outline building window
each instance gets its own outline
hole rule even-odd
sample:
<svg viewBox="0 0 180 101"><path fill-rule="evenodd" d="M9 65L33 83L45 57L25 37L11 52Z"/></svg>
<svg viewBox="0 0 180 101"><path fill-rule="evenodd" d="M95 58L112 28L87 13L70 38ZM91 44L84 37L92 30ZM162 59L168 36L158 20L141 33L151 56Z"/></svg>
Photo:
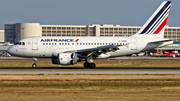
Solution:
<svg viewBox="0 0 180 101"><path fill-rule="evenodd" d="M53 30L56 30L56 27L52 27Z"/></svg>
<svg viewBox="0 0 180 101"><path fill-rule="evenodd" d="M51 30L51 27L47 27L48 30Z"/></svg>
<svg viewBox="0 0 180 101"><path fill-rule="evenodd" d="M67 30L71 30L71 27L67 27Z"/></svg>
<svg viewBox="0 0 180 101"><path fill-rule="evenodd" d="M61 27L57 27L57 30L61 30Z"/></svg>
<svg viewBox="0 0 180 101"><path fill-rule="evenodd" d="M128 28L123 28L124 31L128 30L126 29Z"/></svg>
<svg viewBox="0 0 180 101"><path fill-rule="evenodd" d="M66 30L66 27L62 27L62 30Z"/></svg>

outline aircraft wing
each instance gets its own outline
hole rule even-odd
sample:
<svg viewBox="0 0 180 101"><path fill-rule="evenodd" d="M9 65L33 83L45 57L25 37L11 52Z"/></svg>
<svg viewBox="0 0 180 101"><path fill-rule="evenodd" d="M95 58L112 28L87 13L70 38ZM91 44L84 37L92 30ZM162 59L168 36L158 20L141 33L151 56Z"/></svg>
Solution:
<svg viewBox="0 0 180 101"><path fill-rule="evenodd" d="M82 49L78 50L66 51L63 53L74 53L72 52L77 53L84 57L88 57L92 55L98 56L99 55L102 53L106 53L107 52L119 50L119 48L117 47L123 46L125 45L107 45L105 46L101 46L94 48Z"/></svg>
<svg viewBox="0 0 180 101"><path fill-rule="evenodd" d="M120 49L118 48L124 46L128 48L130 43L125 44L127 45L110 45L100 46L93 48L82 49L76 50L71 50L63 52L65 53L77 53L82 57L86 57L93 56L97 57L102 53L111 52L112 50L112 52Z"/></svg>
<svg viewBox="0 0 180 101"><path fill-rule="evenodd" d="M63 53L70 53L75 52L79 53L84 52L89 52L102 50L107 51L111 51L112 49L117 50L118 48L118 46L116 45L108 45L104 46L101 46L94 48L82 49L78 50L66 51Z"/></svg>

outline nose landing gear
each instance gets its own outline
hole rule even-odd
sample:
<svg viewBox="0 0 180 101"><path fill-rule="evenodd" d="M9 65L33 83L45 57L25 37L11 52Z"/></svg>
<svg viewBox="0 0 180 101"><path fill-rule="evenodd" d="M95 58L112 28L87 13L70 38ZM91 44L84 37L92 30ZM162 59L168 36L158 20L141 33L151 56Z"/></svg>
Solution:
<svg viewBox="0 0 180 101"><path fill-rule="evenodd" d="M36 64L37 58L33 58L34 62L34 65L33 63L32 68L36 68L38 66Z"/></svg>

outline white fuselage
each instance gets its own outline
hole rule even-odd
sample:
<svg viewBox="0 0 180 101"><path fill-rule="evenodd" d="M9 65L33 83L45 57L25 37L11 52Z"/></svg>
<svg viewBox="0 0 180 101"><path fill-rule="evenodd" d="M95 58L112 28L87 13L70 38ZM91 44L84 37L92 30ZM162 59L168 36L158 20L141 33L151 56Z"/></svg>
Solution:
<svg viewBox="0 0 180 101"><path fill-rule="evenodd" d="M23 43L24 41L24 46L23 44L19 45L15 45L9 48L8 51L9 52L13 55L23 57L34 57L41 58L39 57L46 58L50 58L57 55L57 53L62 53L66 51L73 51L86 49L95 48L102 46L113 45L111 44L117 45L121 45L117 47L120 49L119 50L108 52L108 54L111 54L108 57L116 57L116 56L129 55L134 53L138 53L142 51L152 50L153 49L160 46L164 46L170 44L172 44L172 42L166 42L159 44L153 44L149 45L148 42L160 40L165 40L163 39L150 38L136 37L67 37L55 36L57 37L49 36L51 37L45 36L47 37L36 37L26 38L19 41L19 42ZM104 56L106 59L107 57L108 56Z"/></svg>

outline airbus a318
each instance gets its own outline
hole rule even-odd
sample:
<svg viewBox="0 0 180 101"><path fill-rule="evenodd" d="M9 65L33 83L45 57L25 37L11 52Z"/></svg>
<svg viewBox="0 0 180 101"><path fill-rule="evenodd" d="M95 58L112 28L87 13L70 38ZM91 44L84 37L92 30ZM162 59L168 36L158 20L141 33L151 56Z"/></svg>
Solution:
<svg viewBox="0 0 180 101"><path fill-rule="evenodd" d="M125 55L128 55L145 51L152 50L158 47L162 47L173 43L173 41L168 39L163 39L165 26L168 18L169 10L170 12L171 1L164 1L157 9L147 21L143 26L136 34L129 37L108 37L86 36L82 37L76 36L69 37L55 36L45 36L31 37L20 40L13 46L12 46L7 50L10 54L14 56L25 57L33 58L34 59L34 63L31 67L35 68L37 67L36 62L37 58L51 58L53 64L66 65L73 65L80 61L85 61L84 63L84 67L87 68L95 68L96 66L94 62L92 61L98 58L104 58L117 57Z"/></svg>

